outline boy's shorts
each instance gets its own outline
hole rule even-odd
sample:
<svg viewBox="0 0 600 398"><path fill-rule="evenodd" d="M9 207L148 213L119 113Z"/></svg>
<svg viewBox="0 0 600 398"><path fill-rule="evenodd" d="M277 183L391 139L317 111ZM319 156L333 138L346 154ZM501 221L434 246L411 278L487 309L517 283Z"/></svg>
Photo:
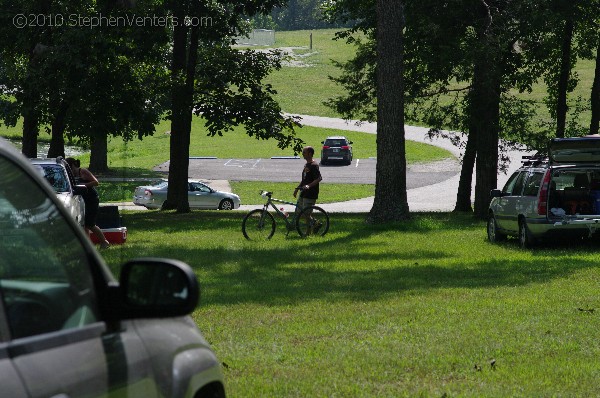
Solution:
<svg viewBox="0 0 600 398"><path fill-rule="evenodd" d="M300 212L303 209L307 207L312 206L316 204L316 199L302 198L301 196L298 200L297 205L296 212Z"/></svg>

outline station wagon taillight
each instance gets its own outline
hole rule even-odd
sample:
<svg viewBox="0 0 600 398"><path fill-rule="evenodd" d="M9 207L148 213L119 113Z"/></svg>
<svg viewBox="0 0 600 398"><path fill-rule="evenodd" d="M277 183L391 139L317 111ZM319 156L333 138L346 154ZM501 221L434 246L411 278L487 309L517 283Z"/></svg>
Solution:
<svg viewBox="0 0 600 398"><path fill-rule="evenodd" d="M350 149L350 147L346 145L345 146L341 146L341 149L348 150Z"/></svg>
<svg viewBox="0 0 600 398"><path fill-rule="evenodd" d="M550 180L551 176L551 170L546 170L545 174L542 181L538 197L538 204L537 209L538 215L546 215L547 213L548 200Z"/></svg>
<svg viewBox="0 0 600 398"><path fill-rule="evenodd" d="M325 145L321 148L324 149L329 149L330 147Z"/></svg>

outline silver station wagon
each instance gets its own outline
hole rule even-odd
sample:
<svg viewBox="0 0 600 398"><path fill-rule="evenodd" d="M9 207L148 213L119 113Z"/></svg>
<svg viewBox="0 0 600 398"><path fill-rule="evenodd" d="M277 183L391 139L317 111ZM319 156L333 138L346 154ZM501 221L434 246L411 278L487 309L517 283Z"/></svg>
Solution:
<svg viewBox="0 0 600 398"><path fill-rule="evenodd" d="M539 240L559 236L590 237L600 229L600 136L585 136L585 137L554 139L550 142L547 156L538 155L524 159L523 165L509 179L502 190L492 190L487 227L487 234L490 242L497 242L503 240L508 236L518 236L520 246L524 248L532 247Z"/></svg>

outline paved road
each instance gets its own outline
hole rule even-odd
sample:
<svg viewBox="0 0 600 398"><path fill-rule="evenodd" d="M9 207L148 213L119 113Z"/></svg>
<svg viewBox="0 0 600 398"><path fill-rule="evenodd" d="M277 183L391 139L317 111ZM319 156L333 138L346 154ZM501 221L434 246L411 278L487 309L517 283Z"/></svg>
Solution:
<svg viewBox="0 0 600 398"><path fill-rule="evenodd" d="M199 179L238 181L262 181L285 182L299 182L301 170L305 161L301 159L190 159L189 177ZM325 165L320 168L325 183L341 183L374 184L376 175L376 159L354 159L351 165ZM416 188L441 182L457 174L461 170L458 161L450 159L432 164L417 165L407 168L407 183L408 189ZM168 171L168 162L159 166L154 170L161 171Z"/></svg>
<svg viewBox="0 0 600 398"><path fill-rule="evenodd" d="M413 211L449 211L453 210L456 199L460 174L456 173L452 177L440 182L407 190L409 209ZM303 124L318 127L354 131L358 131L376 134L376 123L358 123L354 121L345 121L340 119L312 116L301 115ZM409 140L435 145L447 150L459 159L461 154L460 149L453 145L448 139L438 138L431 139L427 137L428 128L411 126L405 126L405 138ZM331 212L369 212L373 203L373 197L339 203L325 204L322 207ZM508 178L521 164L521 156L532 153L527 151L512 151L508 155L511 160L507 173L498 172L498 187L502 187ZM444 172L444 164L437 164L442 167L437 171ZM474 185L472 190L474 194Z"/></svg>

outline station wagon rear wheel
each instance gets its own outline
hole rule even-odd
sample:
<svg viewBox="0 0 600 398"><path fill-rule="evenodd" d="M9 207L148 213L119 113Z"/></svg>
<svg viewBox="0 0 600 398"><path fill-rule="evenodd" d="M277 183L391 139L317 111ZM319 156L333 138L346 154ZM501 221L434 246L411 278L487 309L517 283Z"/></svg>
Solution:
<svg viewBox="0 0 600 398"><path fill-rule="evenodd" d="M498 231L497 224L494 216L490 215L488 219L487 226L487 231L488 241L491 243L497 243L506 240L506 235Z"/></svg>
<svg viewBox="0 0 600 398"><path fill-rule="evenodd" d="M528 249L533 247L535 242L534 238L532 237L526 222L525 220L519 220L519 244L522 249Z"/></svg>

